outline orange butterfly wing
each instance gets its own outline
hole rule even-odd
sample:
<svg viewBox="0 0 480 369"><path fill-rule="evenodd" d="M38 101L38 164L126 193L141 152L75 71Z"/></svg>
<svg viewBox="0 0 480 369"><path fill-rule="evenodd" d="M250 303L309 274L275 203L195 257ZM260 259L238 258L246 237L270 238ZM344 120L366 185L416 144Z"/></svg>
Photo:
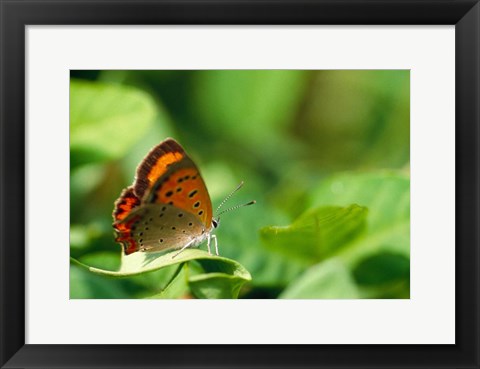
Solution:
<svg viewBox="0 0 480 369"><path fill-rule="evenodd" d="M188 156L180 145L172 139L167 139L150 151L150 152L138 167L134 190L136 194L145 204L158 203L170 204L178 208L191 213L198 217L207 228L210 228L212 219L212 206L208 191L198 169L194 163Z"/></svg>
<svg viewBox="0 0 480 369"><path fill-rule="evenodd" d="M122 191L120 196L115 203L113 214L114 222L113 226L117 232L117 236L115 241L123 244L125 254L131 254L139 249L137 243L132 236L132 232L136 221L139 220L134 217L130 219L126 219L132 212L140 206L140 199L136 196L132 187L128 187Z"/></svg>

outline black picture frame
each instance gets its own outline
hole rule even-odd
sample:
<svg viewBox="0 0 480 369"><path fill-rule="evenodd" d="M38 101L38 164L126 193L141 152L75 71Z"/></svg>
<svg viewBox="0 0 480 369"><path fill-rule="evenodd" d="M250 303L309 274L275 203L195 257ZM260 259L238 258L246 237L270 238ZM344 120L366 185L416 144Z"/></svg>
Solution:
<svg viewBox="0 0 480 369"><path fill-rule="evenodd" d="M385 0L308 1L304 0L260 1L251 0L217 1L103 0L99 1L77 0L26 1L1 0L1 91L1 165L0 206L1 268L0 363L2 368L74 368L156 368L271 368L361 368L479 368L479 279L479 215L480 31L480 6L478 0L389 1ZM388 24L426 25L445 24L455 25L456 80L456 345L154 345L25 345L25 83L25 25L82 24L88 25L143 24Z"/></svg>

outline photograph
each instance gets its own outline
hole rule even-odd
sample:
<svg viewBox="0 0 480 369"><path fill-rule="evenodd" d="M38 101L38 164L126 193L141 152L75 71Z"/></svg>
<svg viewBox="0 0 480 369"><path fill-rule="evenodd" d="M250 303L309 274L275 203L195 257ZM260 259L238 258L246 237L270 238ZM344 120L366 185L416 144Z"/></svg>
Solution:
<svg viewBox="0 0 480 369"><path fill-rule="evenodd" d="M410 70L70 70L70 272L69 291L71 299L410 299Z"/></svg>

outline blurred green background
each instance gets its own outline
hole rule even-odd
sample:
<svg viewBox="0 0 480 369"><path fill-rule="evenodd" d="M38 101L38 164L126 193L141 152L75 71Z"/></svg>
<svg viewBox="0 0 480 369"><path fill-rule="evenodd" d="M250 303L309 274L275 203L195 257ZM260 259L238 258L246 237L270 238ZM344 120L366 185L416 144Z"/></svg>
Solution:
<svg viewBox="0 0 480 369"><path fill-rule="evenodd" d="M70 108L71 256L87 265L112 270L119 268L121 248L114 240L111 215L114 203L122 190L133 182L136 167L149 150L167 137L175 138L198 165L209 190L214 208L243 179L246 185L228 202L233 205L255 199L258 204L223 215L217 234L221 255L236 260L251 273L252 280L241 288L239 298L410 298L410 182L409 178L410 126L410 74L408 70L320 71L275 70L147 71L83 71L71 71ZM129 278L114 279L96 275L72 263L70 275L70 298L142 298L158 296L178 269L171 267ZM180 288L163 297L176 298L200 297L190 291Z"/></svg>

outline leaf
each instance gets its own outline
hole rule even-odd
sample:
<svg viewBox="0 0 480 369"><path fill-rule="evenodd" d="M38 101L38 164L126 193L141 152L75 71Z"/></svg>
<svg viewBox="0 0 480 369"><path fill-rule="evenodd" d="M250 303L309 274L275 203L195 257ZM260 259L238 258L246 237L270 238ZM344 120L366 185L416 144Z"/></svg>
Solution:
<svg viewBox="0 0 480 369"><path fill-rule="evenodd" d="M230 299L238 297L241 288L245 282L245 278L243 275L236 273L235 265L228 263L218 263L213 260L205 259L198 259L197 261L200 265L204 273L200 273L189 277L188 281L192 292L198 298L219 298L223 299L228 298Z"/></svg>
<svg viewBox="0 0 480 369"><path fill-rule="evenodd" d="M331 259L314 266L309 269L291 284L287 288L279 297L283 299L354 299L358 297L358 291L353 279L344 263L337 259Z"/></svg>
<svg viewBox="0 0 480 369"><path fill-rule="evenodd" d="M194 295L198 298L221 299L233 299L238 297L241 288L246 281L242 278L222 273L206 273L189 278L189 285Z"/></svg>
<svg viewBox="0 0 480 369"><path fill-rule="evenodd" d="M373 173L348 173L334 176L323 181L319 187L311 193L309 202L313 209L301 216L289 227L272 227L262 229L262 235L268 247L274 247L284 253L288 252L297 258L302 254L305 260L309 257L313 260L320 257L333 257L344 265L347 270L353 271L358 287L359 296L367 298L409 298L410 204L410 180L405 174L394 172L375 172ZM337 230L333 229L328 235L315 237L311 222L309 227L302 228L301 224L318 212L337 208L331 204L345 207L352 203L360 204L364 210L368 207L368 217L366 213L363 223L359 222L361 231L355 231L356 227L351 227L350 237L348 231L349 227L339 224ZM312 251L318 249L320 238L324 244L338 245L329 249L329 253L325 255L318 254Z"/></svg>
<svg viewBox="0 0 480 369"><path fill-rule="evenodd" d="M188 297L188 292L197 298L220 299L233 299L238 297L241 288L245 283L245 279L235 274L231 264L225 263L218 263L212 260L196 259L197 268L192 268L188 267L193 263L185 264L180 267L178 272L172 280L160 294L153 296L153 298L169 298Z"/></svg>
<svg viewBox="0 0 480 369"><path fill-rule="evenodd" d="M409 279L410 277L410 261L405 256L388 252L382 252L363 259L358 264L353 271L353 274L358 284L364 286L374 286L383 285Z"/></svg>
<svg viewBox="0 0 480 369"><path fill-rule="evenodd" d="M148 298L155 299L172 299L189 296L189 289L187 277L188 273L186 270L188 268L186 264L180 264L175 272L171 278L166 284L164 288L160 293Z"/></svg>
<svg viewBox="0 0 480 369"><path fill-rule="evenodd" d="M71 160L72 167L89 162L96 162L119 158L139 139L143 136L151 125L156 115L156 109L154 101L145 93L138 89L97 83L83 82L72 80L70 86L70 138Z"/></svg>
<svg viewBox="0 0 480 369"><path fill-rule="evenodd" d="M204 251L196 249L187 249L178 255L176 258L172 258L176 251L160 255L137 252L127 256L122 256L122 262L119 271L114 271L97 268L86 265L71 257L71 263L84 267L95 274L117 278L127 277L139 275L172 266L194 261L198 263L201 267L201 272L193 276L188 275L188 282L191 290L198 298L236 298L241 287L245 283L251 280L250 274L242 265L235 261L227 258L211 255ZM174 288L169 282L164 288L163 292L152 297L155 298L167 298L164 296L169 296L166 291ZM170 282L178 282L176 275Z"/></svg>
<svg viewBox="0 0 480 369"><path fill-rule="evenodd" d="M172 251L164 254L152 253L147 253L137 252L127 256L122 254L122 260L120 268L117 272L83 265L93 273L113 277L122 278L154 271L169 266L179 264L193 260L202 259L213 260L220 264L224 263L229 265L232 272L243 276L247 279L250 277L248 271L236 261L218 256L211 255L204 251L196 249L186 249L176 257L172 258L176 251ZM73 258L72 262L80 265L83 264Z"/></svg>
<svg viewBox="0 0 480 369"><path fill-rule="evenodd" d="M347 207L341 207L329 206L316 208L308 211L299 217L292 225L284 227L273 226L260 229L262 239L267 247L269 248L300 259L310 263L319 261L338 251L361 233L365 227L367 212L367 208L359 206L354 204Z"/></svg>
<svg viewBox="0 0 480 369"><path fill-rule="evenodd" d="M323 182L311 196L311 206L324 206L328 204L333 204L343 206L354 203L364 206L369 209L365 233L355 239L348 245L340 250L337 256L341 257L346 263L353 266L369 255L384 252L392 252L409 258L410 252L410 181L407 175L397 172L374 172L370 173L347 173L331 177Z"/></svg>

